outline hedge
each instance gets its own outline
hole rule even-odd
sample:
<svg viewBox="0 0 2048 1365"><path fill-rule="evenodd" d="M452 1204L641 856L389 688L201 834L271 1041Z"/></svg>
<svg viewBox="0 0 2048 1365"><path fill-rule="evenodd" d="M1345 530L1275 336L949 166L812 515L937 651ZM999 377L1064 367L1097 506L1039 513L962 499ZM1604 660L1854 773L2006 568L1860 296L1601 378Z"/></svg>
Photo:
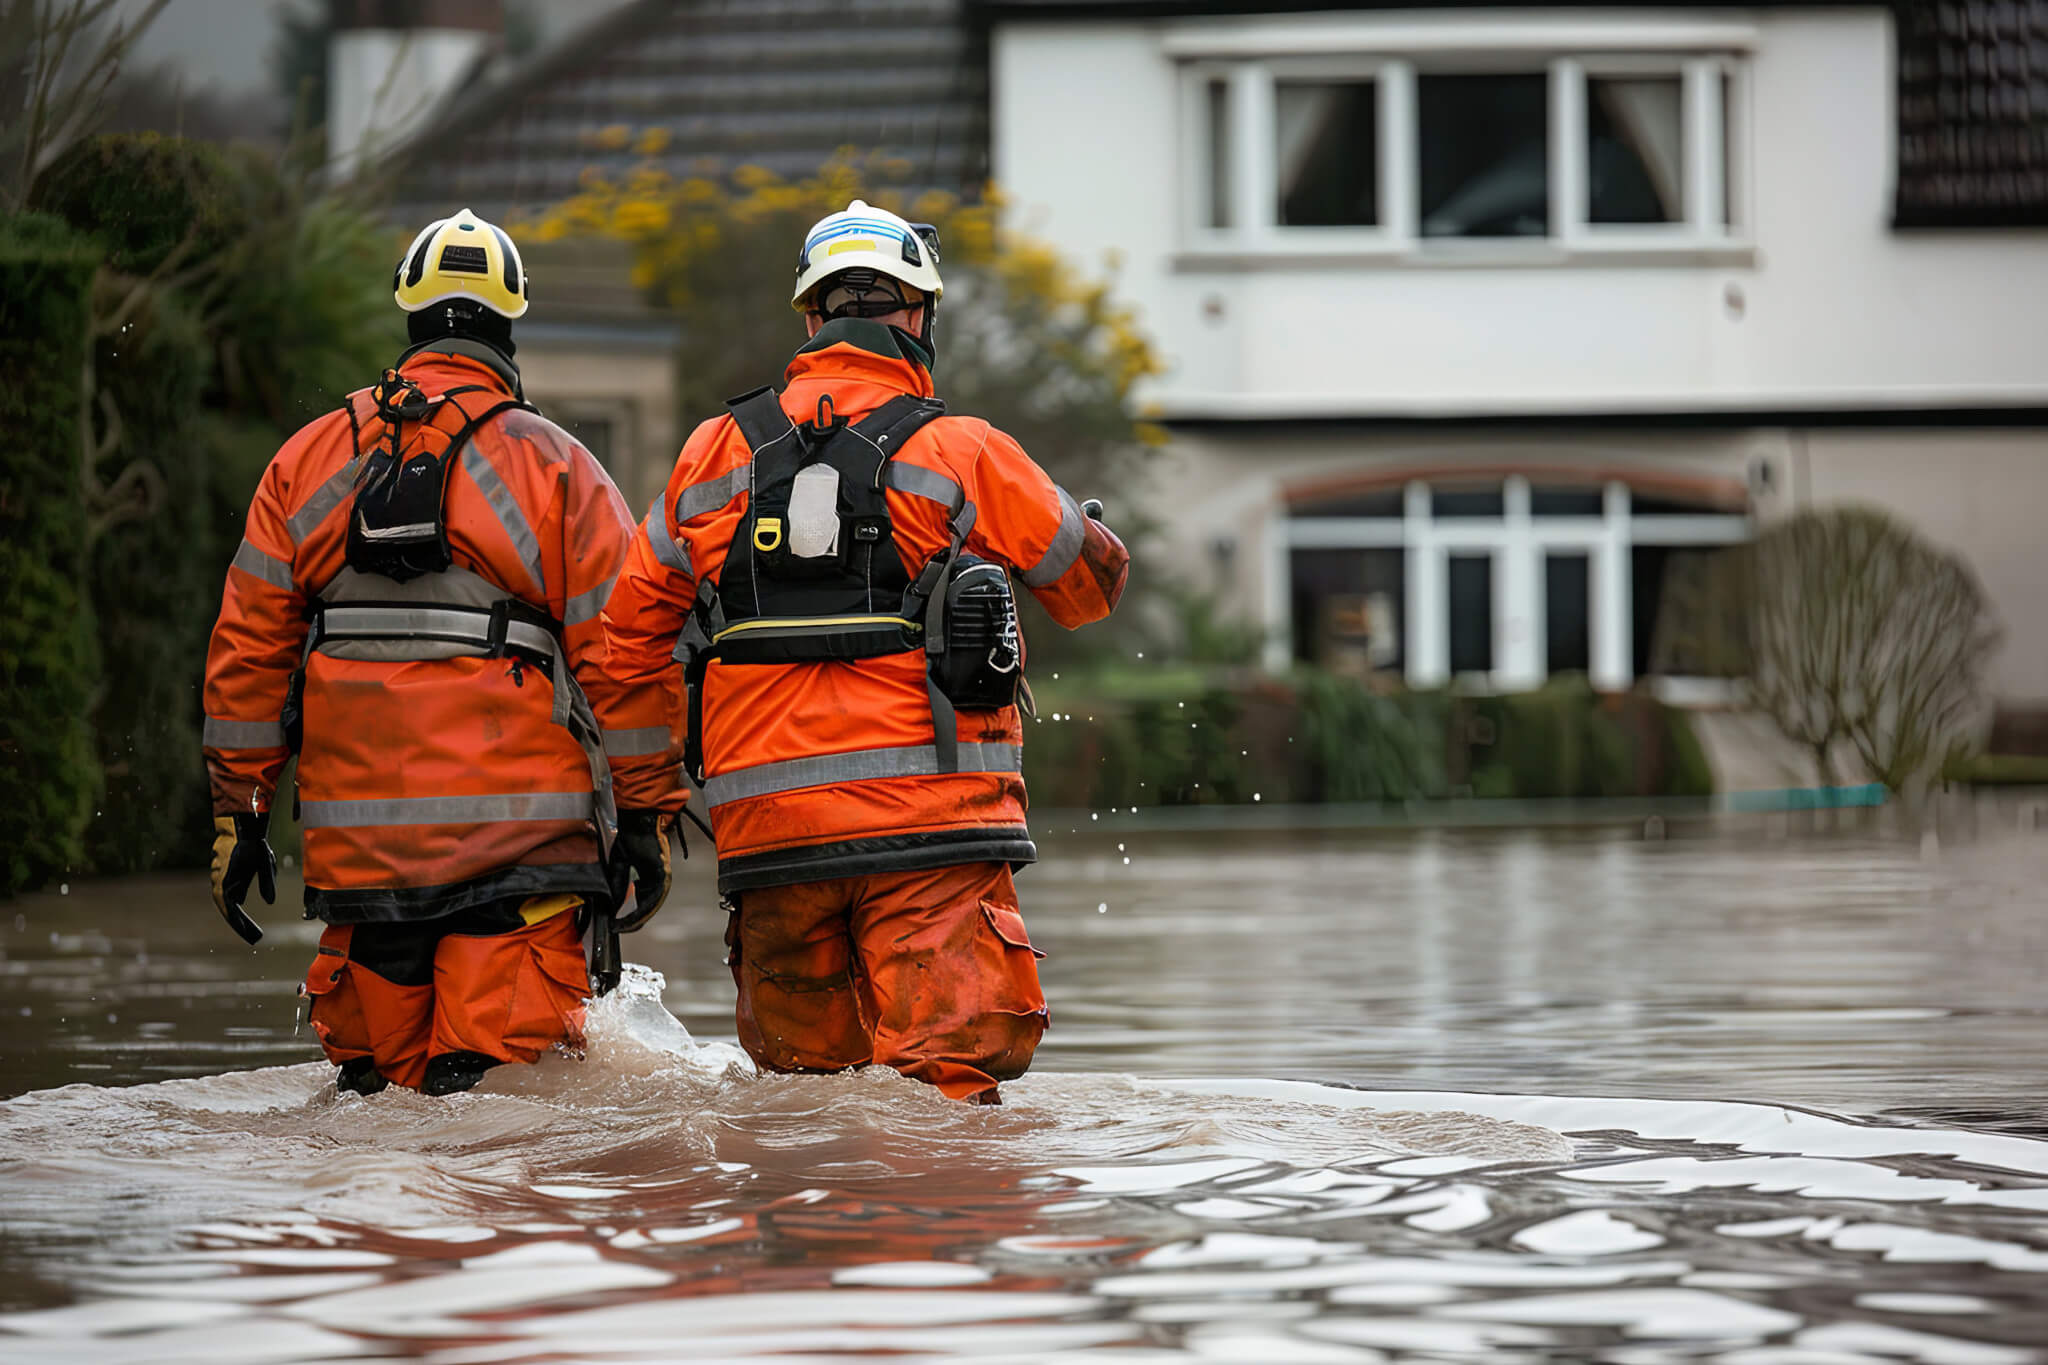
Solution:
<svg viewBox="0 0 2048 1365"><path fill-rule="evenodd" d="M388 300L389 259L402 244L360 209L326 198L254 154L144 133L93 138L73 146L39 177L32 202L99 244L108 268L102 305L143 285L130 327L100 341L93 360L96 382L120 414L124 440L98 476L109 481L132 461L149 466L161 491L146 516L114 525L94 542L86 571L104 673L92 719L106 789L84 850L93 870L110 874L204 861L209 844L208 797L201 755L199 695L206 647L249 497L272 453L295 428L338 403L347 390L372 381L403 344L402 317Z"/></svg>
<svg viewBox="0 0 2048 1365"><path fill-rule="evenodd" d="M100 778L88 718L98 674L93 619L82 586L89 526L77 477L80 382L98 252L55 219L26 215L0 221L0 440L0 894L9 894L76 867L82 859L81 833L92 815Z"/></svg>
<svg viewBox="0 0 2048 1365"><path fill-rule="evenodd" d="M1357 679L1308 669L1281 681L1243 672L1166 667L1144 674L1103 675L1041 684L1038 721L1026 735L1025 770L1035 804L1046 806L1147 806L1251 801L1354 802L1500 797L1531 798L1710 794L1712 773L1686 713L1640 692L1599 695L1579 676L1563 676L1532 692L1491 696L1374 688Z"/></svg>

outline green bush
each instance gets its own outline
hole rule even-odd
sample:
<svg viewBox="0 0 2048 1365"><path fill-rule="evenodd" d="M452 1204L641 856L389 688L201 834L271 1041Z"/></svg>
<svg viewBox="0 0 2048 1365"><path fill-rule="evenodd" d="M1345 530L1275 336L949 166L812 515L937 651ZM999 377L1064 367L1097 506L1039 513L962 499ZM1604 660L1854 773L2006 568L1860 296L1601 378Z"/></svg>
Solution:
<svg viewBox="0 0 2048 1365"><path fill-rule="evenodd" d="M1436 693L1377 693L1357 679L1320 672L1306 672L1296 682L1301 742L1305 745L1309 774L1306 796L1323 801L1377 801L1437 798L1447 795L1446 729L1451 713L1445 697Z"/></svg>
<svg viewBox="0 0 2048 1365"><path fill-rule="evenodd" d="M1641 693L1598 695L1582 677L1560 677L1534 692L1483 696L1376 688L1361 679L1304 669L1283 682L1252 674L1167 665L1149 672L1125 669L1045 685L1040 692L1041 722L1026 733L1025 773L1039 806L1145 806L1250 801L1361 802L1477 798L1571 798L1711 794L1713 777L1687 714Z"/></svg>
<svg viewBox="0 0 2048 1365"><path fill-rule="evenodd" d="M97 253L57 220L29 215L0 220L0 428L7 436L0 444L0 894L9 894L80 864L82 830L92 814L100 777L87 718L97 674L92 616L82 586L87 537L86 511L77 478L79 389Z"/></svg>

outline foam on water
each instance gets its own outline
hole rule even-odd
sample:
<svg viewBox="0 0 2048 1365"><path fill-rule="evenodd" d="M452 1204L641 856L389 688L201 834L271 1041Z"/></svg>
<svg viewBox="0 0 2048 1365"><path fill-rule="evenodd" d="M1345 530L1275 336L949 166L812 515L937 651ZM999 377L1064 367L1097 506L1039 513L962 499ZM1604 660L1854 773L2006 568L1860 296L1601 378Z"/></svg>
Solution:
<svg viewBox="0 0 2048 1365"><path fill-rule="evenodd" d="M639 968L591 1012L587 1055L495 1071L470 1095L336 1096L326 1066L283 1067L119 1089L75 1085L0 1102L0 1257L19 1274L0 1322L0 1357L12 1362L400 1358L439 1362L674 1359L824 1359L849 1349L963 1359L1351 1361L1481 1356L1495 1360L1719 1360L1741 1365L1911 1360L1991 1365L2028 1360L2048 1313L2042 1209L2048 1145L2025 1137L1861 1122L1773 1105L1355 1091L1303 1083L1038 1074L1006 1087L1004 1108L963 1107L886 1071L798 1078L759 1075L731 1043L697 1042L662 1006L660 976Z"/></svg>

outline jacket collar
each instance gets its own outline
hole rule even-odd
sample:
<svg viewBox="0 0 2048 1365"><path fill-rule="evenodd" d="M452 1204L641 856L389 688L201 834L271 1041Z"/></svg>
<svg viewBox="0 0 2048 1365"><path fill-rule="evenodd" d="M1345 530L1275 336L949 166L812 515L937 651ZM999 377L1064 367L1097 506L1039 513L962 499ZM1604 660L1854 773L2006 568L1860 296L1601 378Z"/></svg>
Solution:
<svg viewBox="0 0 2048 1365"><path fill-rule="evenodd" d="M933 397L930 355L915 338L899 330L866 319L836 319L825 324L792 358L785 371L786 382L854 380L873 383L897 392Z"/></svg>
<svg viewBox="0 0 2048 1365"><path fill-rule="evenodd" d="M398 369L416 381L428 373L456 376L445 387L454 387L462 383L490 382L523 399L520 371L515 363L495 347L468 337L446 336L413 345L399 356Z"/></svg>

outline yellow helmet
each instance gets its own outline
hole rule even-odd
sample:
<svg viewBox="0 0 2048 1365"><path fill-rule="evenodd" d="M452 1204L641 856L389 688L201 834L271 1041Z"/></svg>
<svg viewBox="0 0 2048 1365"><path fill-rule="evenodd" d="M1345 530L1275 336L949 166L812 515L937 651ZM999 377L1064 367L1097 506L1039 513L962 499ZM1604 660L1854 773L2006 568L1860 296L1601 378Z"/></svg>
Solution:
<svg viewBox="0 0 2048 1365"><path fill-rule="evenodd" d="M400 308L411 314L440 302L458 298L476 302L511 320L521 317L529 306L527 277L516 246L501 228L478 218L466 207L453 216L430 224L418 234L394 271L394 298Z"/></svg>

